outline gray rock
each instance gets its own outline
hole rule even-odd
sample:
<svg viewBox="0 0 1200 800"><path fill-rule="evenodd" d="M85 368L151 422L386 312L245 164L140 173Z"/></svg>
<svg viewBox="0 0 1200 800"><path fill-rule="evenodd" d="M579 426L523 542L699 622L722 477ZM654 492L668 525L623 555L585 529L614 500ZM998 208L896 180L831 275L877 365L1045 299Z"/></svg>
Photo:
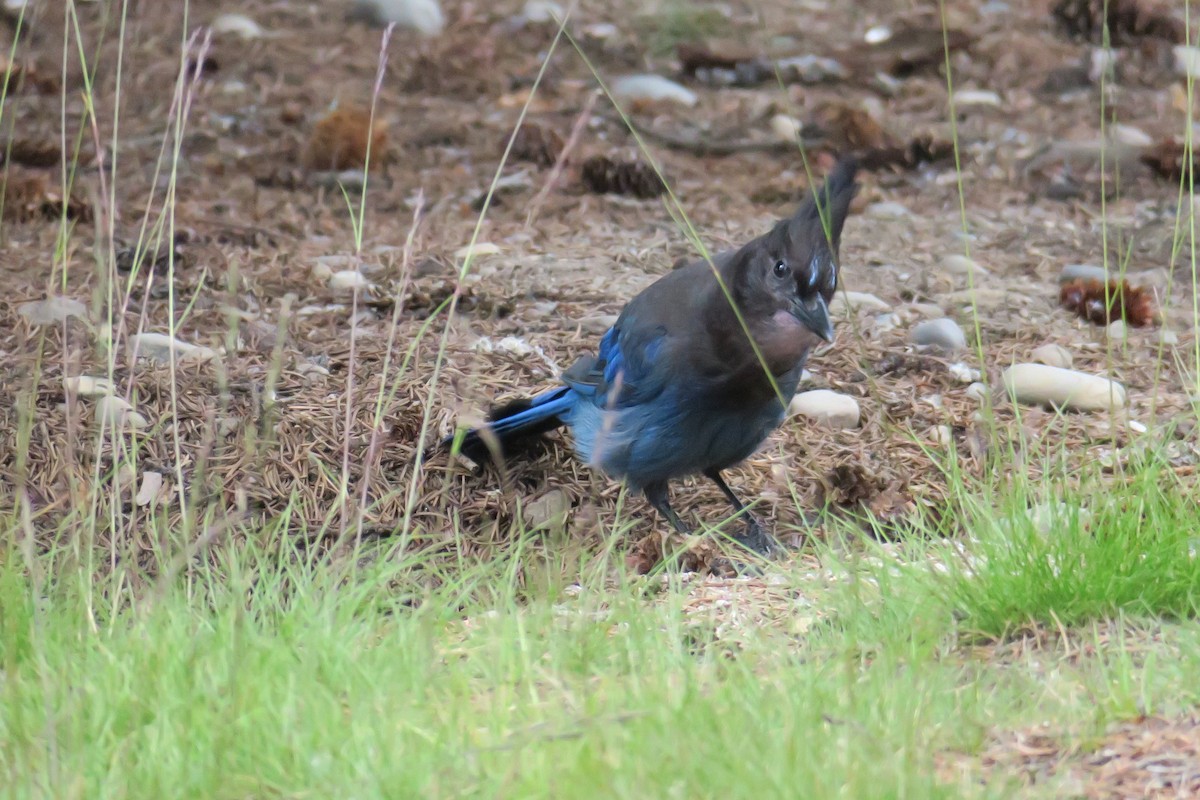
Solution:
<svg viewBox="0 0 1200 800"><path fill-rule="evenodd" d="M410 28L426 36L434 36L442 32L445 24L444 15L437 0L357 0L347 13L347 20L360 21L375 27L385 27L389 24L395 24L399 27Z"/></svg>
<svg viewBox="0 0 1200 800"><path fill-rule="evenodd" d="M953 319L943 317L938 319L924 321L918 324L912 329L911 336L912 341L918 345L931 346L950 351L955 351L965 349L967 345L966 337L961 327Z"/></svg>

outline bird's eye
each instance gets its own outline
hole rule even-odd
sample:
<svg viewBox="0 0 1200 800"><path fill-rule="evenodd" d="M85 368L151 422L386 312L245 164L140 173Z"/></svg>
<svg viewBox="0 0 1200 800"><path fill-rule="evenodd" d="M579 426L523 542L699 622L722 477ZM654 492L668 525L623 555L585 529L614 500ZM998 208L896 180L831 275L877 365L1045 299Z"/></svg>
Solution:
<svg viewBox="0 0 1200 800"><path fill-rule="evenodd" d="M787 276L790 272L787 263L783 260L779 260L774 264L773 273L776 278L782 278Z"/></svg>

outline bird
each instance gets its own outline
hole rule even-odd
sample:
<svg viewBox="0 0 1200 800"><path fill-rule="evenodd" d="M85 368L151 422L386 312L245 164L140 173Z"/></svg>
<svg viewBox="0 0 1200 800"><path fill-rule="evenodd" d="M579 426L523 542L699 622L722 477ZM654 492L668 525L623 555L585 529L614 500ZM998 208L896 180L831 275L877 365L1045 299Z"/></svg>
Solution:
<svg viewBox="0 0 1200 800"><path fill-rule="evenodd" d="M726 482L722 472L750 457L783 420L810 352L822 342L832 343L835 334L828 306L838 285L840 240L850 205L858 190L856 160L846 157L835 164L820 189L812 190L795 212L743 246L693 261L662 276L629 301L600 341L597 352L582 356L561 375L559 384L531 397L522 397L491 409L483 425L447 436L440 444L480 464L503 460L522 445L562 426L570 430L577 458L644 495L652 507L679 533L691 532L669 503L669 481L701 475L715 483L736 514L745 517L745 531L730 538L750 551L769 557L782 550Z"/></svg>

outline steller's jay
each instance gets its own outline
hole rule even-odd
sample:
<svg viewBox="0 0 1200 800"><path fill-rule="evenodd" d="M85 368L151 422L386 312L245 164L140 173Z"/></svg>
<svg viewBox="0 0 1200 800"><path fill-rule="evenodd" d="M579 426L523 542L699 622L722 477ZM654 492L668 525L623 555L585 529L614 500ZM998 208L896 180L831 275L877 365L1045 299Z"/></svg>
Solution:
<svg viewBox="0 0 1200 800"><path fill-rule="evenodd" d="M466 432L460 452L480 464L490 454L501 456L519 442L565 425L571 430L578 457L644 493L651 505L681 534L689 531L668 503L668 480L699 473L714 481L738 514L746 510L720 473L750 456L783 419L810 350L821 340L831 342L834 334L828 307L837 285L840 234L857 188L855 162L844 159L793 215L739 249L691 263L660 278L630 301L600 342L598 355L582 357L561 376L562 385L527 399L518 399L492 410L485 427ZM734 539L765 556L777 548L775 543L749 515L744 533Z"/></svg>

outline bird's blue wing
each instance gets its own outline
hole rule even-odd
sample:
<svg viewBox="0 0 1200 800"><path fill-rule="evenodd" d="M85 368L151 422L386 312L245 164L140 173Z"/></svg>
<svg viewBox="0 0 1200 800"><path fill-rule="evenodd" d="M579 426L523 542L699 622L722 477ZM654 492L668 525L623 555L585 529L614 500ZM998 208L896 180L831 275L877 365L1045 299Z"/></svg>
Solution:
<svg viewBox="0 0 1200 800"><path fill-rule="evenodd" d="M622 324L626 320L620 320L602 336L597 355L582 358L563 374L563 381L577 392L602 407L619 408L646 402L659 394L663 390L665 370L661 369L662 355L668 338L665 327L646 328L633 324Z"/></svg>

